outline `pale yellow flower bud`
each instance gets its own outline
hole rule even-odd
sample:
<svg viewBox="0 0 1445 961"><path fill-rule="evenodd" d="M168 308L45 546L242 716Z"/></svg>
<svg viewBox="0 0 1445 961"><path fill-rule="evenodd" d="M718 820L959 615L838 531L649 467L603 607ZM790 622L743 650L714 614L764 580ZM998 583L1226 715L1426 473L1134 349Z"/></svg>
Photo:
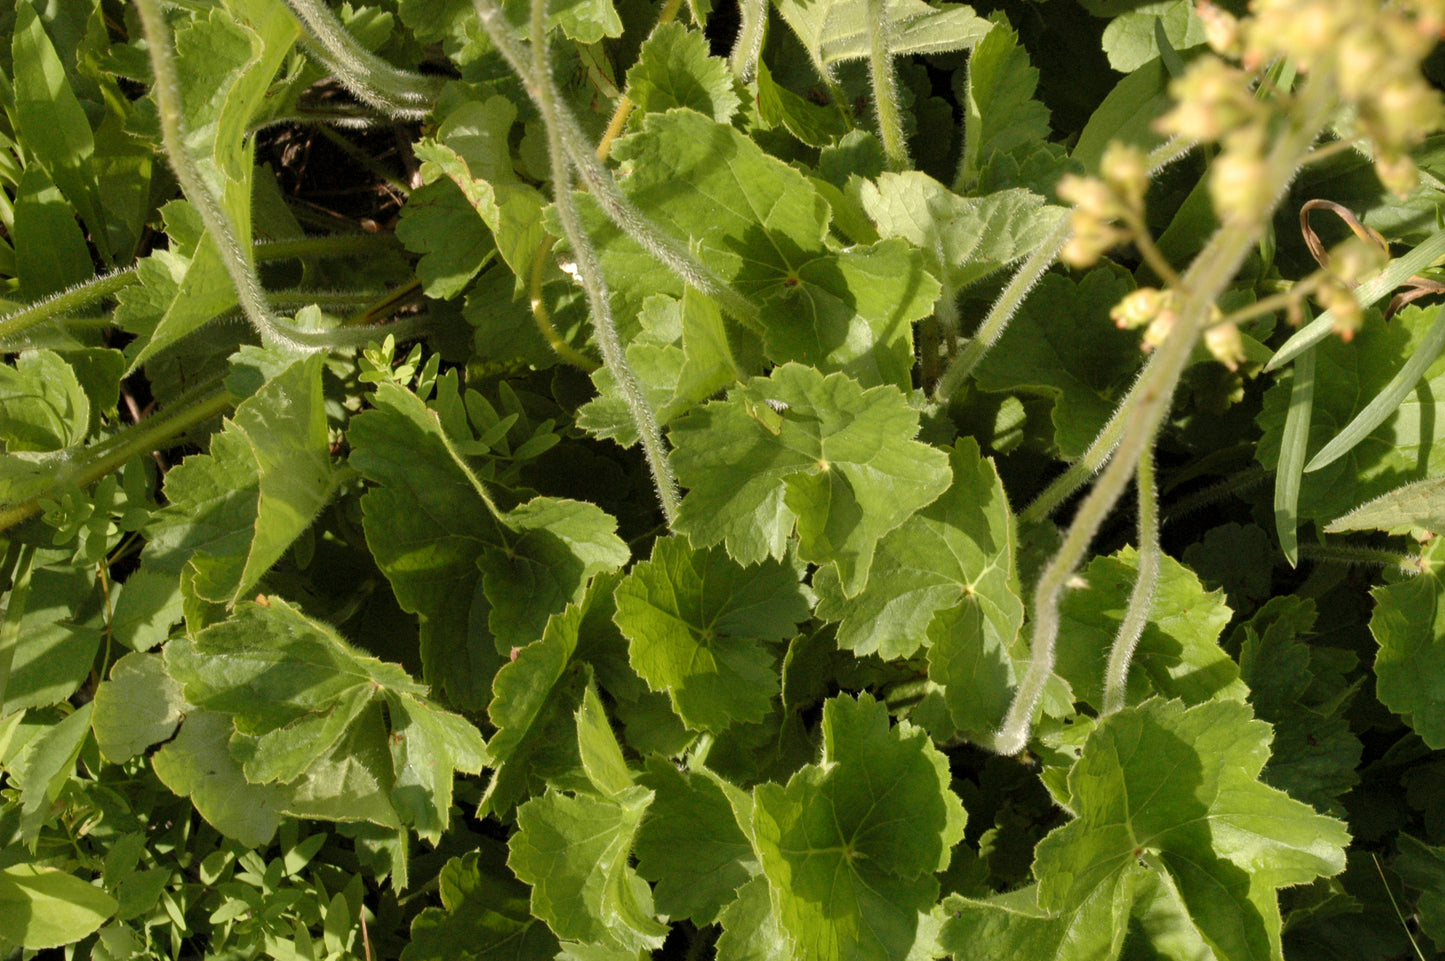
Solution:
<svg viewBox="0 0 1445 961"><path fill-rule="evenodd" d="M1363 321L1363 311L1352 293L1344 287L1336 283L1330 283L1322 287L1316 294L1316 298L1322 306L1333 314L1333 330L1346 342L1350 342Z"/></svg>
<svg viewBox="0 0 1445 961"><path fill-rule="evenodd" d="M1176 326L1178 319L1177 313L1171 309L1164 309L1147 326L1140 346L1146 353L1163 344Z"/></svg>
<svg viewBox="0 0 1445 961"><path fill-rule="evenodd" d="M1410 194L1418 184L1418 170L1412 158L1404 153L1387 153L1381 150L1374 159L1375 171L1382 184L1392 193L1398 197L1403 198Z"/></svg>
<svg viewBox="0 0 1445 961"><path fill-rule="evenodd" d="M1209 187L1214 208L1221 221L1227 223L1251 220L1267 208L1272 199L1263 189L1267 180L1265 160L1262 155L1260 138L1255 131L1243 131L1228 140L1223 151L1214 161L1209 172Z"/></svg>
<svg viewBox="0 0 1445 961"><path fill-rule="evenodd" d="M1247 359L1242 336L1236 324L1232 322L1222 322L1209 327L1204 332L1203 339L1206 347L1215 359L1232 371L1237 370L1239 364Z"/></svg>
<svg viewBox="0 0 1445 961"><path fill-rule="evenodd" d="M1169 295L1157 288L1147 287L1138 289L1128 294L1110 310L1110 317L1120 329L1136 329L1150 323L1165 307L1169 301Z"/></svg>
<svg viewBox="0 0 1445 961"><path fill-rule="evenodd" d="M1098 178L1064 174L1060 179L1056 187L1056 193L1060 199L1075 206L1080 213L1102 220L1110 220L1117 216L1120 211L1118 200L1106 184Z"/></svg>
<svg viewBox="0 0 1445 961"><path fill-rule="evenodd" d="M1223 56L1238 56L1241 46L1241 30L1239 21L1234 15L1206 0L1200 0L1196 7L1196 12L1202 22L1207 43L1214 52Z"/></svg>
<svg viewBox="0 0 1445 961"><path fill-rule="evenodd" d="M1111 140L1101 159L1100 172L1105 182L1127 207L1135 211L1142 211L1144 198L1149 184L1149 172L1145 154L1138 147Z"/></svg>

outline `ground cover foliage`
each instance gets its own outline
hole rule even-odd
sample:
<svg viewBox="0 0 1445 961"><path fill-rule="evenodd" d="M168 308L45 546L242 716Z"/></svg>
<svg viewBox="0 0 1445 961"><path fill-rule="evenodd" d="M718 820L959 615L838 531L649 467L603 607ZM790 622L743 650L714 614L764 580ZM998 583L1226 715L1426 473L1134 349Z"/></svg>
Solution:
<svg viewBox="0 0 1445 961"><path fill-rule="evenodd" d="M90 958L704 959L754 961L1398 959L1445 951L1445 418L1445 326L1433 264L1445 254L1439 3L1261 0L1255 8L1060 0L970 7L910 0L353 0L19 0L0 11L0 276L0 579L0 956Z"/></svg>

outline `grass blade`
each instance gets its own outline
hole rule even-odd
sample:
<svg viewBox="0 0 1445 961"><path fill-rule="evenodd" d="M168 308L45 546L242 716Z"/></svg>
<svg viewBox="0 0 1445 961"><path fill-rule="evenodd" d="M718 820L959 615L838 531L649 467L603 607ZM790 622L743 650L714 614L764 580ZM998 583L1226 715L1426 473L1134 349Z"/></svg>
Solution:
<svg viewBox="0 0 1445 961"><path fill-rule="evenodd" d="M1435 319L1421 344L1387 386L1335 437L1305 465L1304 472L1313 472L1333 463L1366 437L1395 411L1414 388L1419 379L1445 348L1445 307L1437 310Z"/></svg>
<svg viewBox="0 0 1445 961"><path fill-rule="evenodd" d="M1309 348L1299 356L1294 368L1294 378L1275 477L1274 512L1278 538L1281 549L1292 567L1298 564L1298 504L1312 415L1315 373L1315 351Z"/></svg>

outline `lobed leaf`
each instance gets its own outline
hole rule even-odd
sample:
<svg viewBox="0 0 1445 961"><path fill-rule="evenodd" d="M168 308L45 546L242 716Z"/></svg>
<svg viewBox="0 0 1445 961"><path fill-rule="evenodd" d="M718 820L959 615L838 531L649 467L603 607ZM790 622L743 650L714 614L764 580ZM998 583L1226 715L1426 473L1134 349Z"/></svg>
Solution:
<svg viewBox="0 0 1445 961"><path fill-rule="evenodd" d="M793 528L798 530L800 558L836 567L844 596L857 595L868 578L878 540L948 488L949 472L944 454L911 439L917 430L918 416L894 388L880 386L866 391L844 374L825 375L797 364L787 364L728 393L728 399L696 409L673 424L674 462L681 483L688 488L676 527L699 547L723 544L738 563L755 564L770 556L781 560ZM769 402L783 405L784 413L776 414Z"/></svg>

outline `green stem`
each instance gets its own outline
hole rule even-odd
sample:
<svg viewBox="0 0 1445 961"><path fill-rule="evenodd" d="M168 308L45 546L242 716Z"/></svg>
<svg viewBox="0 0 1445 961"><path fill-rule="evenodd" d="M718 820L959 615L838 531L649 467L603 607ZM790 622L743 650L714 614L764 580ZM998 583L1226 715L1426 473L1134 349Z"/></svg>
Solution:
<svg viewBox="0 0 1445 961"><path fill-rule="evenodd" d="M1121 623L1111 650L1106 673L1103 714L1108 715L1122 709L1126 703L1128 673L1138 642L1147 623L1158 583L1161 561L1157 491L1154 474L1152 451L1146 450L1138 462L1137 471L1139 553L1136 578L1125 615Z"/></svg>
<svg viewBox="0 0 1445 961"><path fill-rule="evenodd" d="M1176 326L1151 359L1122 408L1128 408L1120 438L1103 472L1080 506L1060 548L1040 576L1034 594L1030 664L993 744L1004 755L1020 753L1028 743L1034 716L1054 667L1061 597L1093 539L1154 442L1159 427L1170 407L1176 386L1188 363L1200 334L1210 322L1215 300L1231 281L1262 234L1274 208L1330 114L1334 102L1320 84L1310 84L1300 102L1299 123L1279 136L1265 161L1265 195L1271 200L1256 216L1224 225L1211 239L1182 278Z"/></svg>
<svg viewBox="0 0 1445 961"><path fill-rule="evenodd" d="M598 344L604 361L622 393L632 415L666 519L670 527L678 514L680 497L657 419L624 353L611 312L609 295L596 255L577 210L571 187L571 168L561 129L559 104L561 100L552 71L546 33L546 0L531 0L532 61L531 72L547 137L554 191L554 205L573 252L595 326ZM587 150L582 154L595 164L595 156Z"/></svg>
<svg viewBox="0 0 1445 961"><path fill-rule="evenodd" d="M154 93L159 115L162 144L184 194L196 210L213 240L235 288L242 309L264 343L300 349L301 345L286 335L270 310L249 253L221 205L204 181L199 167L186 148L182 117L181 90L172 53L171 38L158 0L134 0L145 37L155 80Z"/></svg>
<svg viewBox="0 0 1445 961"><path fill-rule="evenodd" d="M899 109L896 83L891 64L891 29L884 0L867 0L867 19L870 45L868 63L873 100L880 134L890 169L895 172L905 171L911 167Z"/></svg>
<svg viewBox="0 0 1445 961"><path fill-rule="evenodd" d="M1340 545L1300 544L1298 550L1300 556L1317 562L1386 568L1392 567L1411 574L1419 573L1419 556L1381 549Z"/></svg>
<svg viewBox="0 0 1445 961"><path fill-rule="evenodd" d="M765 332L761 310L692 254L685 245L658 227L621 192L608 169L598 160L594 149L564 101L557 99L549 108L557 119L558 134L567 157L601 209L619 228L690 286L713 299L724 312L761 337ZM512 34L512 29L496 0L473 0L479 19L491 40L523 82L530 96L541 110L541 80L537 77L521 45Z"/></svg>
<svg viewBox="0 0 1445 961"><path fill-rule="evenodd" d="M1030 291L1052 264L1070 235L1069 217L1065 216L1028 259L1021 265L997 299L975 334L958 354L933 391L934 400L944 402L960 390L984 355L998 340ZM1193 146L1192 142L1175 137L1149 153L1147 163L1151 176L1186 154ZM1093 467L1079 477L1079 484L1093 473Z"/></svg>
<svg viewBox="0 0 1445 961"><path fill-rule="evenodd" d="M124 465L131 457L159 450L191 428L223 413L236 402L231 394L217 384L218 377L194 388L165 410L88 449L83 459L57 475L50 489L69 484L86 487ZM40 500L48 491L30 500L0 508L0 531L6 530L40 512Z"/></svg>
<svg viewBox="0 0 1445 961"><path fill-rule="evenodd" d="M133 266L124 270L114 272L71 287L21 308L0 318L0 341L7 340L35 326L112 295L139 282L136 270Z"/></svg>
<svg viewBox="0 0 1445 961"><path fill-rule="evenodd" d="M978 330L957 355L936 385L933 396L938 402L944 402L960 390L984 355L997 341L1032 289L1056 259L1071 233L1068 215L1062 215L1059 223L1018 269L995 301Z"/></svg>
<svg viewBox="0 0 1445 961"><path fill-rule="evenodd" d="M310 47L325 66L346 88L361 100L395 118L413 120L424 119L434 107L442 84L438 79L399 69L360 45L348 32L332 11L317 0L285 0L307 31L311 42Z"/></svg>
<svg viewBox="0 0 1445 961"><path fill-rule="evenodd" d="M253 243L254 255L258 261L271 261L285 259L323 258L372 255L397 249L398 245L393 235L385 233L371 233L360 232L353 234L327 234L277 240L261 240Z"/></svg>
<svg viewBox="0 0 1445 961"><path fill-rule="evenodd" d="M770 8L767 0L740 0L739 9L741 24L730 56L730 65L734 75L744 82L750 82L755 74L763 42Z"/></svg>

